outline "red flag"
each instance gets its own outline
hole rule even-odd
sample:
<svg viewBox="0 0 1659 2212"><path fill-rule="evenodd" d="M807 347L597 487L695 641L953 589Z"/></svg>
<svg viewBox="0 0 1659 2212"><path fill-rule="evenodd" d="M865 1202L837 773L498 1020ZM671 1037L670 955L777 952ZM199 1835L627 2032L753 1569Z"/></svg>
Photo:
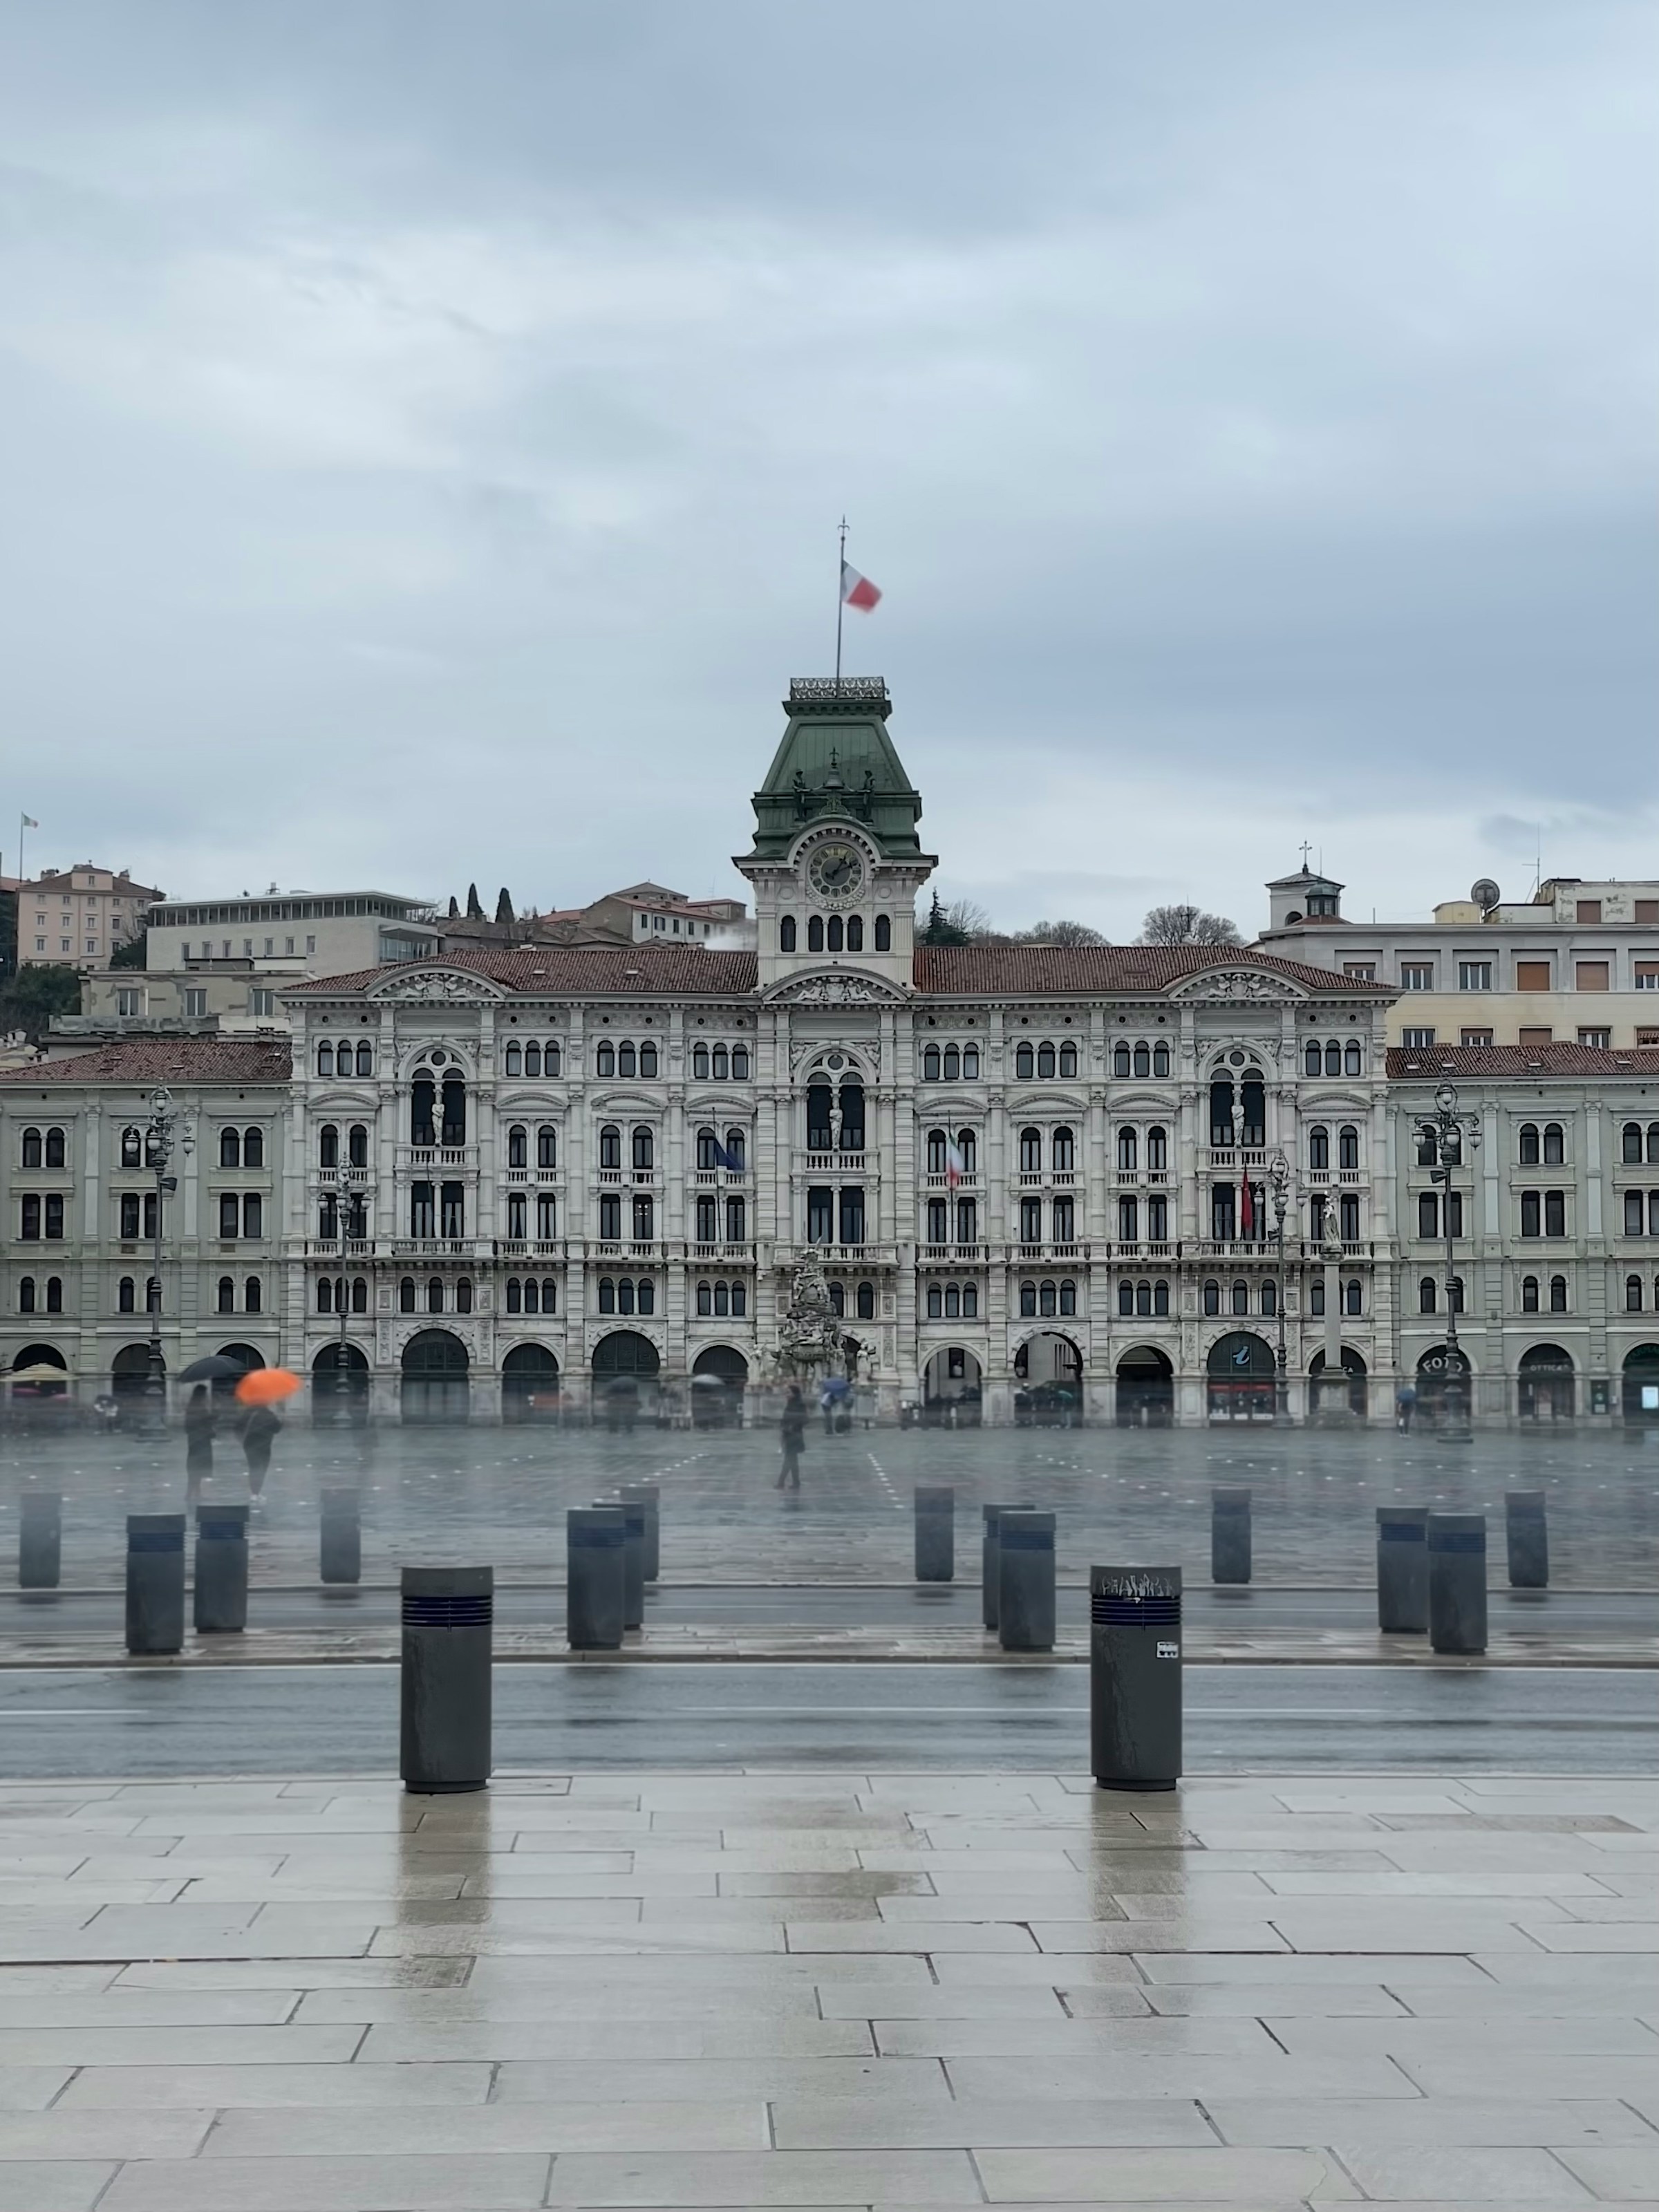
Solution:
<svg viewBox="0 0 1659 2212"><path fill-rule="evenodd" d="M843 561L841 568L841 595L843 604L862 611L872 611L882 597L881 592L873 583Z"/></svg>
<svg viewBox="0 0 1659 2212"><path fill-rule="evenodd" d="M1240 1233L1241 1240L1250 1241L1254 1239L1255 1233L1255 1206L1252 1188L1247 1174L1243 1180L1241 1188Z"/></svg>

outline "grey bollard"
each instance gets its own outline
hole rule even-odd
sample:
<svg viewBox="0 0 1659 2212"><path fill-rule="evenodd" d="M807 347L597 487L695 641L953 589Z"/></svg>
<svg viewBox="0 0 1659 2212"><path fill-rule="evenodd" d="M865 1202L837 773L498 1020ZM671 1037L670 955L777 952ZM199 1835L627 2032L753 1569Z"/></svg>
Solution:
<svg viewBox="0 0 1659 2212"><path fill-rule="evenodd" d="M193 1625L198 1632L242 1632L246 1627L248 1596L248 1503L198 1503L194 1569Z"/></svg>
<svg viewBox="0 0 1659 2212"><path fill-rule="evenodd" d="M645 1517L642 1505L620 1496L613 1500L593 1500L595 1506L609 1506L623 1515L624 1530L623 1624L625 1632L642 1629L644 1608L644 1547Z"/></svg>
<svg viewBox="0 0 1659 2212"><path fill-rule="evenodd" d="M1376 1510L1377 1617L1380 1633L1425 1634L1429 1625L1428 1562L1426 1542L1428 1509L1386 1505Z"/></svg>
<svg viewBox="0 0 1659 2212"><path fill-rule="evenodd" d="M324 1489L321 1493L319 1560L320 1581L325 1585L356 1585L362 1573L361 1492L355 1487Z"/></svg>
<svg viewBox="0 0 1659 2212"><path fill-rule="evenodd" d="M1182 1751L1182 1574L1180 1568L1094 1568L1091 1571L1091 1764L1096 1784L1104 1789L1144 1791L1173 1790L1181 1776Z"/></svg>
<svg viewBox="0 0 1659 2212"><path fill-rule="evenodd" d="M982 1505L981 1585L983 1626L988 1630L997 1629L999 1623L1000 1568L998 1532L1000 1517L1003 1511L1015 1509L988 1504Z"/></svg>
<svg viewBox="0 0 1659 2212"><path fill-rule="evenodd" d="M1427 1525L1430 1641L1434 1652L1452 1655L1479 1655L1487 1646L1486 1536L1485 1515L1430 1512Z"/></svg>
<svg viewBox="0 0 1659 2212"><path fill-rule="evenodd" d="M915 1578L919 1582L951 1583L954 1576L954 1487L945 1486L917 1486L915 1493Z"/></svg>
<svg viewBox="0 0 1659 2212"><path fill-rule="evenodd" d="M182 1650L185 1632L185 1516L184 1513L129 1515L125 1601L125 1644L129 1655L175 1654Z"/></svg>
<svg viewBox="0 0 1659 2212"><path fill-rule="evenodd" d="M1052 1651L1056 1628L1054 1516L1052 1512L1005 1509L999 1520L1000 1587L998 1633L1004 1651Z"/></svg>
<svg viewBox="0 0 1659 2212"><path fill-rule="evenodd" d="M1212 1579L1214 1583L1228 1585L1248 1584L1251 1579L1252 1565L1251 1492L1248 1487L1215 1486L1212 1494Z"/></svg>
<svg viewBox="0 0 1659 2212"><path fill-rule="evenodd" d="M647 1585L659 1580L659 1486L653 1483L621 1486L618 1494L625 1504L639 1503L643 1511L642 1578Z"/></svg>
<svg viewBox="0 0 1659 2212"><path fill-rule="evenodd" d="M446 1794L482 1790L491 1772L493 1625L493 1570L492 1566L432 1568L404 1567L401 1577L402 1614L400 1773L406 1790L415 1794Z"/></svg>
<svg viewBox="0 0 1659 2212"><path fill-rule="evenodd" d="M21 1493L18 1570L18 1585L24 1589L55 1589L59 1586L61 1568L62 1493L27 1488Z"/></svg>
<svg viewBox="0 0 1659 2212"><path fill-rule="evenodd" d="M1508 1576L1511 1588L1547 1589L1549 1583L1548 1543L1545 1493L1540 1490L1506 1492L1505 1502Z"/></svg>
<svg viewBox="0 0 1659 2212"><path fill-rule="evenodd" d="M613 1505L568 1509L567 1515L567 1640L573 1650L617 1650L623 1646L626 1523L623 1509Z"/></svg>

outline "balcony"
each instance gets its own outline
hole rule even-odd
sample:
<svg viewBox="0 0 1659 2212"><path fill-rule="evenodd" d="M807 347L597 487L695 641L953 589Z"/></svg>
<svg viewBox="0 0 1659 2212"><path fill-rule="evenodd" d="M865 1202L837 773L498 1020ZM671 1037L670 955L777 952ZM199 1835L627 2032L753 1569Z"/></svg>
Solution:
<svg viewBox="0 0 1659 2212"><path fill-rule="evenodd" d="M726 1266L754 1264L755 1247L748 1243L731 1243L695 1242L688 1247L688 1257L696 1261L715 1261Z"/></svg>
<svg viewBox="0 0 1659 2212"><path fill-rule="evenodd" d="M477 1148L475 1145L442 1146L407 1145L399 1146L399 1164L413 1170L438 1170L476 1172L477 1166Z"/></svg>
<svg viewBox="0 0 1659 2212"><path fill-rule="evenodd" d="M969 1171L954 1177L955 1188L972 1191L979 1189L981 1178L977 1171ZM948 1174L929 1172L924 1176L924 1187L930 1188L946 1188L951 1185L953 1180Z"/></svg>
<svg viewBox="0 0 1659 2212"><path fill-rule="evenodd" d="M989 1249L988 1245L975 1243L925 1243L918 1248L920 1258L925 1262L981 1265L988 1259Z"/></svg>
<svg viewBox="0 0 1659 2212"><path fill-rule="evenodd" d="M494 1255L492 1242L464 1237L412 1237L392 1239L387 1249L392 1258L428 1258L476 1261L490 1259Z"/></svg>
<svg viewBox="0 0 1659 2212"><path fill-rule="evenodd" d="M810 1151L796 1156L797 1172L811 1176L827 1174L862 1176L865 1172L866 1157L864 1151L834 1151L827 1149Z"/></svg>
<svg viewBox="0 0 1659 2212"><path fill-rule="evenodd" d="M669 1246L664 1241L651 1241L589 1239L580 1248L586 1259L614 1261L623 1258L636 1263L660 1264L669 1257Z"/></svg>

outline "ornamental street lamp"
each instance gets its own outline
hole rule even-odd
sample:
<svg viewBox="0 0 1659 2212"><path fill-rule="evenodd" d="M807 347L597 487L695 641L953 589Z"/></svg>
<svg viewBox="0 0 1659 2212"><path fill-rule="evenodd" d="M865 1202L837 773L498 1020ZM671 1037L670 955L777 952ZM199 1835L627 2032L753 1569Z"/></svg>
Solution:
<svg viewBox="0 0 1659 2212"><path fill-rule="evenodd" d="M161 1317L164 1200L178 1192L178 1178L167 1172L176 1146L187 1160L194 1148L193 1132L187 1122L180 1128L180 1117L169 1091L159 1085L148 1098L149 1117L143 1132L144 1158L154 1170L152 1272L147 1298L149 1333L143 1425L146 1433L159 1435L166 1429L165 1365L161 1339Z"/></svg>
<svg viewBox="0 0 1659 2212"><path fill-rule="evenodd" d="M1282 1427L1291 1425L1288 1397L1285 1301L1285 1225L1288 1206L1289 1165L1282 1152L1277 1153L1268 1161L1267 1170L1271 1189L1277 1260L1277 1338L1276 1341L1273 1425Z"/></svg>
<svg viewBox="0 0 1659 2212"><path fill-rule="evenodd" d="M337 1418L339 1425L350 1425L352 1420L350 1351L349 1340L349 1288L348 1269L350 1240L366 1234L366 1223L356 1209L367 1207L367 1190L350 1182L354 1167L343 1163L337 1170L336 1206L341 1270L335 1295L340 1328L336 1350L336 1394ZM348 1163L350 1139L348 1134Z"/></svg>
<svg viewBox="0 0 1659 2212"><path fill-rule="evenodd" d="M1465 1147L1472 1152L1479 1148L1481 1135L1478 1116L1459 1110L1456 1089L1444 1082L1436 1091L1434 1113L1419 1119L1418 1133L1421 1148L1434 1161L1430 1180L1442 1188L1442 1208L1445 1249L1445 1285L1447 1312L1446 1376L1443 1389L1443 1433L1453 1441L1471 1441L1468 1363L1458 1345L1456 1320L1461 1299L1455 1272L1452 1170L1462 1163Z"/></svg>

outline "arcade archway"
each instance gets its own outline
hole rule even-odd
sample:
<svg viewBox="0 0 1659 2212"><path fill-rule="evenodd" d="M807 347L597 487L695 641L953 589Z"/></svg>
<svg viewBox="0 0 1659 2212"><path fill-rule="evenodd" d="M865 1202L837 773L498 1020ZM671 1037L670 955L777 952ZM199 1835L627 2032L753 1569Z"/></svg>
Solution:
<svg viewBox="0 0 1659 2212"><path fill-rule="evenodd" d="M319 1348L312 1362L311 1412L313 1423L325 1425L344 1420L359 1423L368 1419L370 1378L368 1359L360 1346L348 1343L343 1370L337 1342L331 1342Z"/></svg>
<svg viewBox="0 0 1659 2212"><path fill-rule="evenodd" d="M36 1401L63 1396L67 1393L69 1380L67 1362L63 1353L53 1346L36 1344L24 1346L10 1364L10 1374L27 1374L31 1370L47 1369L58 1370L53 1377L37 1374L33 1379L9 1385L14 1402L21 1402L24 1398Z"/></svg>
<svg viewBox="0 0 1659 2212"><path fill-rule="evenodd" d="M149 1369L149 1347L146 1343L126 1345L115 1353L111 1368L111 1392L118 1399L128 1398L143 1394L147 1385ZM165 1381L166 1369L163 1358L162 1373Z"/></svg>
<svg viewBox="0 0 1659 2212"><path fill-rule="evenodd" d="M702 1428L742 1425L744 1394L749 1378L748 1364L743 1355L732 1346L709 1346L698 1353L692 1366L690 1396L693 1425Z"/></svg>
<svg viewBox="0 0 1659 2212"><path fill-rule="evenodd" d="M660 1363L656 1348L648 1338L633 1330L615 1330L606 1334L592 1347L592 1365L593 1417L613 1431L631 1430L646 1399L654 1400Z"/></svg>
<svg viewBox="0 0 1659 2212"><path fill-rule="evenodd" d="M1622 1367L1622 1411L1626 1422L1644 1425L1659 1425L1659 1343L1647 1343L1635 1346L1625 1358Z"/></svg>
<svg viewBox="0 0 1659 2212"><path fill-rule="evenodd" d="M401 1360L400 1412L404 1421L430 1423L467 1420L470 1412L469 1357L465 1346L449 1331L429 1328L417 1333L404 1346Z"/></svg>
<svg viewBox="0 0 1659 2212"><path fill-rule="evenodd" d="M1344 1345L1340 1349L1341 1384L1334 1376L1327 1380L1325 1355L1322 1350L1314 1354L1310 1365L1310 1411L1328 1410L1333 1402L1352 1416L1363 1419L1367 1412L1368 1371L1364 1359L1354 1346Z"/></svg>
<svg viewBox="0 0 1659 2212"><path fill-rule="evenodd" d="M1553 1343L1532 1346L1520 1358L1517 1379L1517 1407L1520 1418L1525 1421L1546 1423L1572 1419L1576 1406L1576 1376L1571 1356L1562 1347Z"/></svg>
<svg viewBox="0 0 1659 2212"><path fill-rule="evenodd" d="M1172 1426L1175 1409L1174 1368L1169 1356L1154 1346L1137 1346L1124 1354L1116 1369L1115 1419L1118 1426Z"/></svg>
<svg viewBox="0 0 1659 2212"><path fill-rule="evenodd" d="M1250 1332L1233 1331L1223 1335L1212 1347L1206 1359L1207 1416L1211 1421L1272 1421L1274 1412L1276 1363L1273 1348L1261 1337Z"/></svg>
<svg viewBox="0 0 1659 2212"><path fill-rule="evenodd" d="M540 1344L526 1343L513 1346L501 1360L501 1407L504 1424L556 1419L561 1410L560 1371L556 1355Z"/></svg>
<svg viewBox="0 0 1659 2212"><path fill-rule="evenodd" d="M1469 1361L1460 1347L1443 1344L1429 1348L1419 1359L1416 1370L1417 1417L1432 1425L1445 1419L1449 1414L1466 1419L1471 1405L1472 1376Z"/></svg>
<svg viewBox="0 0 1659 2212"><path fill-rule="evenodd" d="M966 1347L951 1346L934 1352L923 1370L923 1419L929 1425L955 1427L981 1425L982 1408L982 1369L977 1356Z"/></svg>
<svg viewBox="0 0 1659 2212"><path fill-rule="evenodd" d="M1079 1347L1068 1338L1054 1332L1041 1332L1027 1340L1016 1352L1012 1366L1017 1385L1013 1397L1016 1425L1069 1427L1080 1425L1083 1417L1082 1358Z"/></svg>

